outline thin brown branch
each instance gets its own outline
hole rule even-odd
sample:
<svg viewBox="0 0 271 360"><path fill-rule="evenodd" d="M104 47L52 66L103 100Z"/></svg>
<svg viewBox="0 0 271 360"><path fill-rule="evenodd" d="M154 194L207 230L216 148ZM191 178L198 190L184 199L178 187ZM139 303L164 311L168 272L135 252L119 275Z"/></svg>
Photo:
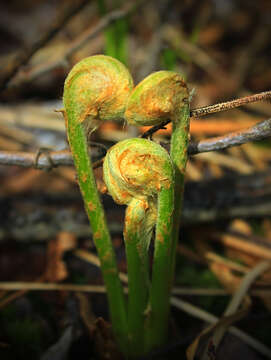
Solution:
<svg viewBox="0 0 271 360"><path fill-rule="evenodd" d="M82 10L87 3L89 3L89 0L83 0L74 3L75 5L68 7L66 11L63 12L57 22L53 23L48 31L31 46L27 49L25 49L21 52L19 54L13 63L9 65L5 70L4 68L0 81L0 92L2 92L7 86L10 81L18 72L20 68L28 62L35 53L45 45L65 26L67 22L81 10Z"/></svg>
<svg viewBox="0 0 271 360"><path fill-rule="evenodd" d="M248 104L254 102L261 101L269 99L271 99L271 91L266 91L256 94L247 96L237 99L225 102L212 105L200 108L195 109L191 111L191 116L196 117L204 116L210 114L228 110L239 107L243 105Z"/></svg>
<svg viewBox="0 0 271 360"><path fill-rule="evenodd" d="M140 137L145 138L151 138L153 134L157 131L161 129L165 129L165 126L170 123L170 120L165 120L159 124L152 127L141 135Z"/></svg>
<svg viewBox="0 0 271 360"><path fill-rule="evenodd" d="M89 42L110 25L115 22L131 14L141 5L145 2L142 0L138 0L140 1L132 2L122 8L124 9L118 9L111 12L104 16L98 23L95 27L92 26L86 30L79 36L74 40L66 50L56 61L52 62L47 62L44 64L35 68L31 71L20 76L18 80L14 81L13 85L19 85L27 81L32 81L38 77L63 65L66 64L71 55L77 51Z"/></svg>
<svg viewBox="0 0 271 360"><path fill-rule="evenodd" d="M253 126L243 130L234 132L221 136L202 140L196 143L190 143L188 150L190 155L194 155L198 153L220 150L225 149L230 147L244 144L253 141L258 141L267 138L271 136L271 119L270 119L260 122Z"/></svg>
<svg viewBox="0 0 271 360"><path fill-rule="evenodd" d="M206 139L196 142L191 142L189 145L188 151L190 155L194 155L200 153L225 149L229 147L240 145L248 142L261 140L271 136L271 119L269 119L243 130L230 133L223 136ZM49 153L42 153L37 157L37 153L20 152L0 151L0 165L15 165L25 167L33 167L40 169L48 170L54 167L60 166L62 165L69 166L73 165L71 154L67 149L63 151L53 151ZM93 164L93 168L101 167L104 159L100 159Z"/></svg>
<svg viewBox="0 0 271 360"><path fill-rule="evenodd" d="M37 153L21 152L0 151L0 165L12 165L19 166L27 168L34 168L42 170L49 170L54 167L63 166L73 166L73 160L71 154L67 149L62 151L54 151L50 152L42 153L37 156ZM94 169L103 165L103 158L93 163L93 167Z"/></svg>
<svg viewBox="0 0 271 360"><path fill-rule="evenodd" d="M204 107L192 109L190 113L191 117L197 117L204 116L236 108L250 103L267 100L271 99L271 89L270 91L266 91L237 99ZM171 120L166 120L161 123L152 127L147 131L141 135L142 138L146 138L150 137L157 131L164 128Z"/></svg>
<svg viewBox="0 0 271 360"><path fill-rule="evenodd" d="M0 151L0 165L15 165L28 168L34 168L46 170L52 168L52 162L55 167L60 165L69 166L73 165L73 162L70 151L62 151L50 152L51 163L46 154L42 154L37 158L37 153L22 152L18 152Z"/></svg>

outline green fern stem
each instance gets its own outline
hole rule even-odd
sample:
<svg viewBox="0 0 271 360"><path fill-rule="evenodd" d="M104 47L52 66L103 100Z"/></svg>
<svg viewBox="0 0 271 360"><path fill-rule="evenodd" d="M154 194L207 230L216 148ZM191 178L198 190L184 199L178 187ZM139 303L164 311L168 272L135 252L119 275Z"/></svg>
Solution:
<svg viewBox="0 0 271 360"><path fill-rule="evenodd" d="M158 215L156 227L155 248L154 253L150 295L149 312L146 324L146 352L154 348L163 345L167 339L168 327L170 291L173 278L176 248L180 217L180 198L182 194L183 182L183 177L186 161L186 157L180 160L179 157L186 153L186 148L181 150L181 146L187 146L188 132L188 125L183 123L183 108L188 109L187 105L188 101L188 89L182 77L175 72L169 71L160 71L150 75L138 84L133 90L128 101L125 113L125 117L129 123L140 126L145 125L156 125L160 123L164 120L170 118L174 124L171 151L171 155L174 165L175 174L172 188L162 190L158 197Z"/></svg>
<svg viewBox="0 0 271 360"><path fill-rule="evenodd" d="M104 213L97 188L87 145L89 135L102 121L118 119L122 116L128 96L133 86L133 82L127 69L117 60L107 56L97 55L82 60L73 67L65 82L63 99L65 108L64 113L69 143L78 177L78 181L91 227L100 262L108 299L113 331L120 348L125 355L128 351L128 342L127 335L128 329L126 304L118 273L116 259Z"/></svg>
<svg viewBox="0 0 271 360"><path fill-rule="evenodd" d="M126 306L122 287L120 281L113 247L107 225L103 208L101 204L88 152L85 136L85 131L81 124L74 124L69 123L68 128L68 133L69 141L77 173L79 186L84 200L84 205L88 216L92 231L94 241L100 261L102 273L106 289L113 330L122 352L127 353L128 344L127 337L127 330L128 332L127 321Z"/></svg>
<svg viewBox="0 0 271 360"><path fill-rule="evenodd" d="M190 125L190 109L188 101L178 110L172 120L172 130L171 143L170 154L174 165L175 175L175 191L174 189L175 197L174 205L173 234L173 240L170 257L171 269L170 281L172 284L175 270L176 254L176 249L178 241L183 200L184 182L185 173L188 156L189 131Z"/></svg>
<svg viewBox="0 0 271 360"><path fill-rule="evenodd" d="M130 345L130 352L133 357L136 357L142 355L144 347L144 325L145 313L148 304L149 286L150 285L149 272L148 244L149 244L152 232L146 233L145 219L146 215L145 203L142 201L134 198L126 210L126 215L124 235L128 273L128 287L129 291L128 302L128 334Z"/></svg>
<svg viewBox="0 0 271 360"><path fill-rule="evenodd" d="M159 304L165 304L167 296L164 292L165 277L164 270L169 273L169 259L164 256L171 240L172 216L174 198L173 191L173 165L167 152L160 145L145 139L129 139L118 143L109 150L104 161L104 179L110 193L116 202L129 205L126 210L124 235L128 268L129 289L128 310L128 322L130 346L130 353L132 357L142 355L150 349L146 343L145 332L149 329L150 309L151 304L151 315L153 314L152 303L158 293L161 298ZM155 224L157 222L156 233L155 255L160 265L153 268L156 276L160 276L162 281L162 291L156 281L150 305L149 292L150 286L148 252L149 246ZM156 315L156 308L154 304L154 311ZM158 216L157 213L157 202L158 204Z"/></svg>
<svg viewBox="0 0 271 360"><path fill-rule="evenodd" d="M158 205L155 240L155 245L152 270L152 277L149 302L149 311L147 314L146 322L145 345L145 349L147 353L154 348L160 346L166 342L168 330L168 322L170 305L169 301L170 299L171 283L169 280L171 276L171 258L170 254L172 247L173 211L174 213L174 182L172 181L169 187L162 189L158 196Z"/></svg>

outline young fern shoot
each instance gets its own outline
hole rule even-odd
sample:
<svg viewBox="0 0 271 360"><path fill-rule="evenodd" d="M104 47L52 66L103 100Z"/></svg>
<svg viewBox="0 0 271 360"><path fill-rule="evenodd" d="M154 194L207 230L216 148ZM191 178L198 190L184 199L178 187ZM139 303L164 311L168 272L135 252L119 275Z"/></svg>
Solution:
<svg viewBox="0 0 271 360"><path fill-rule="evenodd" d="M69 143L78 177L78 181L92 230L94 240L100 260L102 273L106 287L113 330L121 350L127 354L127 318L125 301L121 284L119 278L115 256L105 218L104 211L99 196L88 151L88 136L102 121L122 119L128 97L133 86L133 81L126 67L117 60L107 56L97 55L84 59L76 64L70 72L65 82L63 99L65 108L64 113Z"/></svg>
<svg viewBox="0 0 271 360"><path fill-rule="evenodd" d="M130 342L130 349L133 357L140 356L146 352L147 348L144 344L146 340L144 336L146 324L149 320L149 291L150 287L148 250L154 227L156 224L156 233L160 241L168 244L171 240L172 216L174 203L173 180L173 168L171 160L166 150L154 142L144 139L129 139L120 142L112 147L106 155L104 163L104 179L110 194L117 203L127 205L125 220L124 236L128 269L129 288L128 309L128 335Z"/></svg>
<svg viewBox="0 0 271 360"><path fill-rule="evenodd" d="M174 72L162 71L152 74L145 79L132 91L133 81L126 67L115 59L100 54L85 59L76 64L67 77L64 89L64 113L69 142L77 173L80 188L93 233L93 237L101 263L101 267L107 292L113 330L120 348L125 356L129 358L137 357L147 353L155 347L163 345L167 338L170 291L173 277L176 246L178 236L184 174L187 157L189 122L189 95L186 85L180 75ZM173 131L171 143L171 157L160 145L145 139L131 139L120 142L109 150L104 161L104 178L109 192L117 203L127 204L124 233L129 279L128 315L126 309L126 304L119 278L115 256L105 218L104 212L97 189L88 150L88 137L102 121L124 118L131 124L142 125L153 125L158 124L169 118L173 123ZM152 276L150 280L148 250L154 227L155 227L155 243Z"/></svg>
<svg viewBox="0 0 271 360"><path fill-rule="evenodd" d="M150 320L146 329L146 344L147 350L151 350L153 347L162 345L166 341L167 337L169 310L169 303L170 291L173 279L177 239L178 239L182 200L184 175L187 158L187 150L189 131L189 93L186 85L182 77L177 73L170 71L160 71L150 75L137 85L132 92L129 98L125 113L125 117L128 123L139 126L152 125L157 125L167 119L171 120L173 124L173 131L171 141L171 157L174 167L174 208L171 208L171 217L173 217L173 230L169 227L167 223L159 224L159 212L166 208L168 204L162 200L158 210L158 217L156 229L155 247L150 294Z"/></svg>

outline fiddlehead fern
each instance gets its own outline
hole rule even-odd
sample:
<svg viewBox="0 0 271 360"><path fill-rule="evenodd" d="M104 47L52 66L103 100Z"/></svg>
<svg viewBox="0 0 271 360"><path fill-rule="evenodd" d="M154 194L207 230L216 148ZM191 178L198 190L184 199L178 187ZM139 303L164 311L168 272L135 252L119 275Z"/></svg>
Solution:
<svg viewBox="0 0 271 360"><path fill-rule="evenodd" d="M128 318L129 337L134 356L141 355L145 352L144 341L144 329L148 313L149 278L148 263L148 249L153 229L156 222L156 235L160 236L161 246L168 246L171 240L172 216L174 202L173 185L173 167L169 155L160 145L145 139L129 139L118 143L109 150L104 160L104 179L110 194L117 203L127 205L125 220L124 236L127 256L129 287Z"/></svg>
<svg viewBox="0 0 271 360"><path fill-rule="evenodd" d="M183 191L184 175L187 159L187 150L189 131L189 95L187 87L181 76L177 73L169 71L160 71L150 75L137 85L132 92L129 99L125 113L125 117L128 123L140 126L147 125L156 125L166 119L171 119L173 130L171 140L171 149L170 154L174 165L175 175L175 187L174 191L175 201L173 217L174 221L172 239L169 249L160 244L164 241L156 231L155 251L152 275L152 282L150 294L150 303L151 313L149 327L147 331L147 341L149 349L155 346L161 345L166 339L169 308L169 302L170 288L172 281L174 270L176 246L179 232L179 226ZM168 265L170 270L165 270Z"/></svg>
<svg viewBox="0 0 271 360"><path fill-rule="evenodd" d="M170 119L175 121L181 108L187 104L189 95L187 87L182 77L177 73L170 71L159 71L149 75L136 86L129 97L125 113L125 117L128 123L139 126L151 125L156 125L167 119Z"/></svg>
<svg viewBox="0 0 271 360"><path fill-rule="evenodd" d="M79 186L84 200L85 207L91 226L94 240L100 260L104 280L106 287L113 329L122 351L127 353L127 319L124 298L119 278L113 249L105 218L104 211L102 207L96 185L91 162L88 152L87 139L89 132L95 129L102 121L113 120L123 117L125 106L130 92L133 86L133 82L129 73L125 66L115 59L107 56L99 55L84 59L75 65L69 74L65 82L63 99L65 109L64 113L68 137L78 177Z"/></svg>

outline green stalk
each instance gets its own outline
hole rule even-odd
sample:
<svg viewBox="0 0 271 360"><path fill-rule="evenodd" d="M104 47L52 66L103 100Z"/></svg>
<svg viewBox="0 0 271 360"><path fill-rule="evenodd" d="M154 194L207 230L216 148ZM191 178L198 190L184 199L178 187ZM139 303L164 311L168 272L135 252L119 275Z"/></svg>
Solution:
<svg viewBox="0 0 271 360"><path fill-rule="evenodd" d="M147 351L164 343L167 338L169 313L170 309L170 292L173 280L175 267L176 247L178 242L182 203L184 184L184 178L187 159L187 149L189 138L189 126L190 114L188 105L184 105L181 109L178 109L178 116L172 120L173 126L173 130L171 140L171 156L174 166L174 199L173 196L173 188L163 190L160 194L158 202L158 216L156 228L155 248L153 264L152 281L150 296L151 311L150 316L150 324L146 336L146 343Z"/></svg>
<svg viewBox="0 0 271 360"><path fill-rule="evenodd" d="M115 58L117 58L116 38L115 24L111 24L106 28L105 33L105 47L104 51L106 55L111 56ZM98 7L100 15L105 16L107 12L106 6L104 0L98 0Z"/></svg>
<svg viewBox="0 0 271 360"><path fill-rule="evenodd" d="M101 268L106 288L113 331L120 348L125 355L128 351L128 344L127 333L128 329L126 305L122 287L120 282L115 255L106 221L103 207L101 203L94 176L91 160L88 153L88 135L103 121L117 119L122 116L128 96L133 84L130 74L123 64L112 58L101 55L97 55L82 60L73 67L65 82L63 99L65 108L64 112L69 143L78 177L78 181L86 210L92 230L93 237L101 264Z"/></svg>
<svg viewBox="0 0 271 360"><path fill-rule="evenodd" d="M134 357L142 355L144 339L144 322L145 318L144 314L147 308L150 282L149 273L148 249L152 234L152 231L149 231L145 224L147 215L144 208L144 204L141 200L133 199L126 210L126 215L124 235L128 273L128 287L129 291L128 302L128 334L130 345L130 354Z"/></svg>
<svg viewBox="0 0 271 360"><path fill-rule="evenodd" d="M123 353L127 353L127 349L128 345L127 340L127 323L126 306L122 287L120 281L113 247L105 218L104 211L100 201L90 159L88 152L85 131L81 124L73 124L69 121L68 126L68 133L69 141L76 169L78 176L78 180L80 188L84 201L85 208L89 219L93 234L93 239L97 250L101 265L102 272L107 294L113 330L119 345Z"/></svg>
<svg viewBox="0 0 271 360"><path fill-rule="evenodd" d="M173 234L173 240L171 252L170 257L171 268L170 283L172 284L174 276L175 269L176 255L176 248L178 243L180 223L182 208L184 185L184 180L186 167L188 156L188 151L190 119L190 112L189 103L183 105L180 109L177 109L176 114L172 121L172 129L171 144L170 155L174 165L175 173L175 187L174 191L175 197L174 205Z"/></svg>
<svg viewBox="0 0 271 360"><path fill-rule="evenodd" d="M127 17L118 20L115 25L116 39L117 58L123 63L127 65L128 61L128 27L129 23Z"/></svg>
<svg viewBox="0 0 271 360"><path fill-rule="evenodd" d="M153 268L151 285L149 313L146 322L146 330L145 334L146 344L146 352L158 346L162 346L167 340L170 292L173 278L176 248L178 236L184 173L187 157L187 150L189 115L189 108L187 104L189 95L187 87L182 77L177 73L170 71L160 71L150 75L138 84L133 90L128 101L125 113L125 117L129 123L140 126L145 125L156 125L169 118L173 121L173 130L171 151L171 155L174 165L175 175L172 181L172 188L164 188L158 196L158 215L156 227L155 247L153 263Z"/></svg>
<svg viewBox="0 0 271 360"><path fill-rule="evenodd" d="M166 280L170 272L170 265L169 261L172 225L172 216L174 200L173 167L171 160L166 150L154 142L144 139L128 139L117 144L108 151L104 163L104 178L109 192L117 203L128 205L126 212L124 237L125 241L128 269L129 288L128 317L129 337L131 346L130 351L131 357L144 354L152 348L153 341L152 332L156 330L155 341L158 333L163 333L167 325L167 312L169 292L169 287ZM151 287L151 295L149 300L148 249L155 223L156 223L155 262L153 270L155 279ZM150 341L145 335L146 331L151 337ZM158 216L157 213L157 201L158 203ZM165 314L161 314L165 308ZM163 310L161 313L161 305Z"/></svg>
<svg viewBox="0 0 271 360"><path fill-rule="evenodd" d="M128 59L128 48L127 44L128 30L128 18L126 17L116 21L112 24L107 27L105 31L105 48L104 50L105 54L116 58L123 63L127 65ZM108 13L106 5L104 0L98 0L98 8L101 15L104 16ZM122 6L122 1L114 1L114 8L118 8Z"/></svg>
<svg viewBox="0 0 271 360"><path fill-rule="evenodd" d="M152 278L150 294L150 311L147 318L146 323L145 344L146 352L148 352L155 347L164 344L167 338L168 324L168 320L170 305L169 301L170 297L171 283L169 280L171 276L171 258L170 254L172 247L172 230L173 220L174 198L174 184L172 180L169 188L162 189L158 196L158 214L156 226L155 246L152 271Z"/></svg>

